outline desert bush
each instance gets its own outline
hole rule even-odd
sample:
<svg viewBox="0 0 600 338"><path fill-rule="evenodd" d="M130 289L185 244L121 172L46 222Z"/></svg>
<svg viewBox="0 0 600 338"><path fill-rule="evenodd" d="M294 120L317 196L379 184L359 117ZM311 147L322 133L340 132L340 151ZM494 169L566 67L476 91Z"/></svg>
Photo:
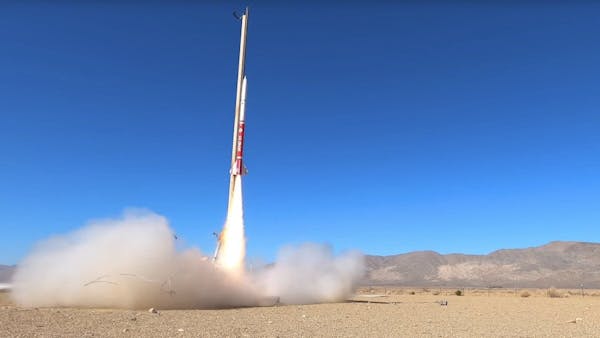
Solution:
<svg viewBox="0 0 600 338"><path fill-rule="evenodd" d="M455 293L456 296L462 296L462 291L460 290L456 290Z"/></svg>
<svg viewBox="0 0 600 338"><path fill-rule="evenodd" d="M560 292L554 288L549 288L547 292L548 297L553 298L561 298L562 296Z"/></svg>
<svg viewBox="0 0 600 338"><path fill-rule="evenodd" d="M415 295L415 291L410 291L409 294L411 295Z"/></svg>
<svg viewBox="0 0 600 338"><path fill-rule="evenodd" d="M437 291L433 291L432 294L435 295L439 295L440 293L440 292L436 290Z"/></svg>
<svg viewBox="0 0 600 338"><path fill-rule="evenodd" d="M524 298L530 297L532 295L527 291L525 291L521 293L520 296Z"/></svg>

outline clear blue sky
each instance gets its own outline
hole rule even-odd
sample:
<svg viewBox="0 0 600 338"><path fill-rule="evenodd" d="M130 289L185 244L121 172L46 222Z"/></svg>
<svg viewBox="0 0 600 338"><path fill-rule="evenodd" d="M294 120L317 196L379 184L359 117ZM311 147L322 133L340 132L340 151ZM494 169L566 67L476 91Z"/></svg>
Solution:
<svg viewBox="0 0 600 338"><path fill-rule="evenodd" d="M330 243L338 250L357 248L370 254L389 254L426 249L442 252L486 253L499 248L534 246L553 240L600 241L600 6L588 2L546 5L503 5L465 1L452 5L419 2L339 5L279 5L274 2L251 4L247 58L248 92L245 195L249 256L271 260L281 245L309 241ZM17 263L37 240L78 228L90 219L118 216L125 207L143 207L165 215L181 238L208 253L214 249L213 231L220 230L225 217L240 26L230 13L244 3L153 2L146 4L113 5L99 1L84 5L66 1L52 5L34 1L32 5L2 4L0 18L0 263Z"/></svg>

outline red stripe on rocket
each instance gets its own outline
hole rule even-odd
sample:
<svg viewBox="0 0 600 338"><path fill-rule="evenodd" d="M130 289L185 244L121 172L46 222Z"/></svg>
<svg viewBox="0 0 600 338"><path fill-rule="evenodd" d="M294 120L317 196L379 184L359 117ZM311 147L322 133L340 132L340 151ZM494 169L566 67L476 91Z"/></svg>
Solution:
<svg viewBox="0 0 600 338"><path fill-rule="evenodd" d="M245 175L247 172L247 170L243 164L243 150L244 144L245 122L245 108L246 102L247 80L245 75L242 82L242 92L240 106L240 110L237 128L236 127L237 133L235 149L235 160L232 164L231 175Z"/></svg>

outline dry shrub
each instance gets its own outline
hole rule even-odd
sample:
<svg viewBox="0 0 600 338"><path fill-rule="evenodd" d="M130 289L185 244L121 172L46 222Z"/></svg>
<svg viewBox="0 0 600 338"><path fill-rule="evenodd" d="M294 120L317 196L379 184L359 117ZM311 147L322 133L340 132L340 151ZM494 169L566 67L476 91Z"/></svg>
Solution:
<svg viewBox="0 0 600 338"><path fill-rule="evenodd" d="M548 297L553 298L561 298L562 296L560 292L554 288L549 288L547 292Z"/></svg>
<svg viewBox="0 0 600 338"><path fill-rule="evenodd" d="M440 292L436 290L437 291L433 291L432 294L435 295L439 295L440 293Z"/></svg>
<svg viewBox="0 0 600 338"><path fill-rule="evenodd" d="M527 291L523 291L525 292L522 292L520 296L524 298L530 297L532 295Z"/></svg>

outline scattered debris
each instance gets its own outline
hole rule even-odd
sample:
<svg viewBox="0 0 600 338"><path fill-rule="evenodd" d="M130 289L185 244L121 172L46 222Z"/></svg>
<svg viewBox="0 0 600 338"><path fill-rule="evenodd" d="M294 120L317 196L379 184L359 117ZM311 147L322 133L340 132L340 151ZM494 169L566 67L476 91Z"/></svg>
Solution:
<svg viewBox="0 0 600 338"><path fill-rule="evenodd" d="M576 318L572 320L567 321L566 323L578 323L582 321L583 319L579 317Z"/></svg>
<svg viewBox="0 0 600 338"><path fill-rule="evenodd" d="M184 329L183 328L179 328L178 331L179 332L184 332Z"/></svg>
<svg viewBox="0 0 600 338"><path fill-rule="evenodd" d="M353 299L348 299L350 300L346 300L346 302L355 303L377 304L399 304L402 302L394 301L379 301L371 300Z"/></svg>
<svg viewBox="0 0 600 338"><path fill-rule="evenodd" d="M446 306L448 305L448 301L446 300L441 300L436 303L438 303L442 306Z"/></svg>
<svg viewBox="0 0 600 338"><path fill-rule="evenodd" d="M158 314L160 312L154 308L151 308L147 311L150 313Z"/></svg>
<svg viewBox="0 0 600 338"><path fill-rule="evenodd" d="M127 328L125 328L121 331L124 333L128 332L130 330Z"/></svg>
<svg viewBox="0 0 600 338"><path fill-rule="evenodd" d="M96 279L86 283L83 286L85 287L95 283L106 283L116 285L118 285L118 283L113 282L104 280L102 279L109 277L108 275L103 275L96 278Z"/></svg>
<svg viewBox="0 0 600 338"><path fill-rule="evenodd" d="M175 290L172 287L172 280L173 274L169 276L166 280L162 281L151 279L144 276L131 273L121 273L115 278L131 278L139 280L143 282L150 283L160 284L159 288L163 292L167 293L172 296L176 294ZM108 280L107 279L111 278L111 275L102 275L93 280L88 282L83 285L85 287L97 283L103 283L115 285L119 285L119 283Z"/></svg>
<svg viewBox="0 0 600 338"><path fill-rule="evenodd" d="M370 298L377 298L388 297L388 295L384 294L374 294L366 295L363 294L359 295L355 295L355 297Z"/></svg>

